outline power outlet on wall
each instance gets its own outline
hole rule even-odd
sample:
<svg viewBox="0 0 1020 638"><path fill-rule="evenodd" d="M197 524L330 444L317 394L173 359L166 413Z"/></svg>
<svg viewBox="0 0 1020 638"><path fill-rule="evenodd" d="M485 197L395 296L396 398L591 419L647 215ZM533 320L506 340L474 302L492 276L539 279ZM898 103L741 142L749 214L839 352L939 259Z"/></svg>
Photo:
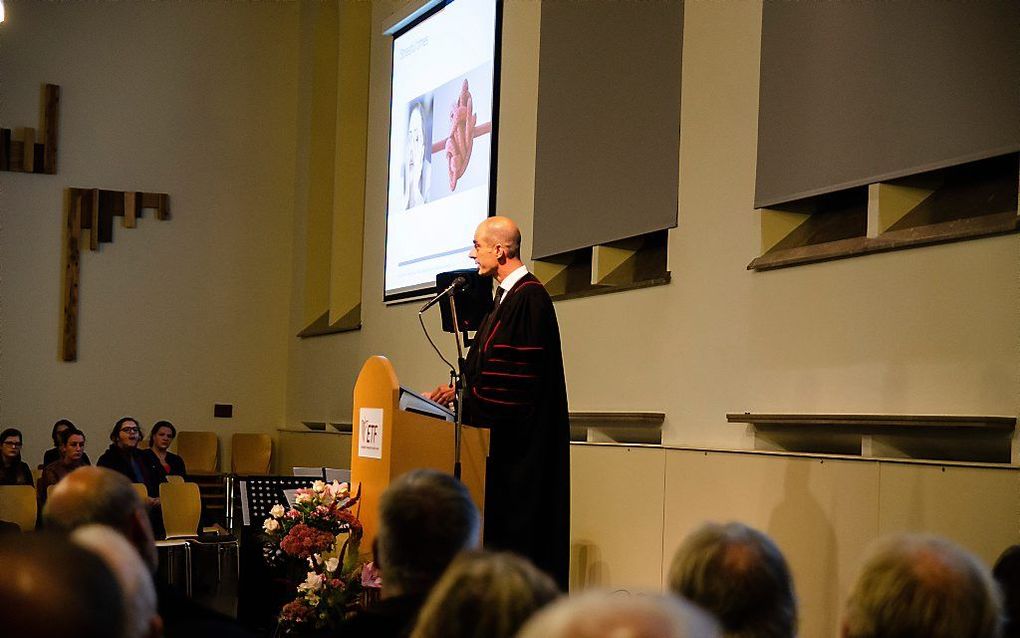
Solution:
<svg viewBox="0 0 1020 638"><path fill-rule="evenodd" d="M214 418L232 418L233 406L232 404L228 404L214 403Z"/></svg>

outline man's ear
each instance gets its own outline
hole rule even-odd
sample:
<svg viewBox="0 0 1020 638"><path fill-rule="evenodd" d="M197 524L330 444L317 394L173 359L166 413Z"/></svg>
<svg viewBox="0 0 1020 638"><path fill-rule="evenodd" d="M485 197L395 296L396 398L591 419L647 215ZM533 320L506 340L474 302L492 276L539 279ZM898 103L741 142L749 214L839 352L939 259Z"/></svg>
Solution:
<svg viewBox="0 0 1020 638"><path fill-rule="evenodd" d="M157 613L150 619L148 635L148 638L162 638L164 634L164 622L161 616Z"/></svg>

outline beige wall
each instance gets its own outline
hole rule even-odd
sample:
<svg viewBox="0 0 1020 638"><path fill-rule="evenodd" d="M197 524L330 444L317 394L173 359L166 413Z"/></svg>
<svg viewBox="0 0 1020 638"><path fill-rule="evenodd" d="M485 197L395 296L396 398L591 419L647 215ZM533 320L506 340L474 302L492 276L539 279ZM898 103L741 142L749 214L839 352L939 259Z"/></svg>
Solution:
<svg viewBox="0 0 1020 638"><path fill-rule="evenodd" d="M759 217L752 207L756 145L760 2L692 2L685 7L679 227L670 233L669 257L673 280L666 286L558 303L571 410L653 410L665 412L664 442L684 445L750 447L743 426L725 424L724 413L741 411L990 414L1017 414L1020 401L1020 321L1020 254L1017 234L761 273L744 269L759 249ZM381 33L393 5L375 4L365 234L363 330L291 343L291 373L288 378L287 421L349 419L353 381L365 357L377 353L391 357L402 382L421 389L443 382L447 369L434 357L417 324L415 303L388 307L381 303L388 114L389 42ZM505 2L497 210L515 216L529 233L533 192L540 2ZM428 325L438 333L438 313L432 313ZM526 236L524 254L529 256L531 244Z"/></svg>
<svg viewBox="0 0 1020 638"><path fill-rule="evenodd" d="M837 636L842 606L866 547L881 535L905 531L939 533L970 549L989 565L1010 544L1016 542L1016 512L1020 510L1020 471L1014 467L978 467L775 454L639 447L596 444L572 445L571 588L656 589L665 585L673 555L685 536L706 520L721 522L738 520L770 534L787 558L794 578L799 609L801 637Z"/></svg>
<svg viewBox="0 0 1020 638"><path fill-rule="evenodd" d="M108 443L107 434L118 416L135 414L146 427L159 418L169 418L180 429L217 430L223 447L222 467L229 468L229 436L235 431L275 431L284 415L297 119L298 7L293 3L83 3L7 2L7 22L0 27L0 126L37 126L41 83L61 85L59 172L53 176L1 173L0 181L0 423L26 429L25 459L37 464L55 418L68 416L87 432L89 453L95 460ZM58 362L61 263L62 189L73 186L169 192L172 221L140 220L137 229L127 230L115 218L114 243L82 255L78 362ZM233 420L213 420L213 402L234 403Z"/></svg>

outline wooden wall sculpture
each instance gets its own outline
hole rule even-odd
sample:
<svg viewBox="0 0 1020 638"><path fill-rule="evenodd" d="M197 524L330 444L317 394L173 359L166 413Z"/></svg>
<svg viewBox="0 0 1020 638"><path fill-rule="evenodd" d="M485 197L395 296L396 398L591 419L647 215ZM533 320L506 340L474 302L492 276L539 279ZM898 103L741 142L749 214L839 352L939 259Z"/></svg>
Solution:
<svg viewBox="0 0 1020 638"><path fill-rule="evenodd" d="M123 228L135 228L145 209L155 210L155 219L163 221L170 219L168 194L96 189L70 188L66 191L65 206L63 310L61 337L61 357L63 361L75 361L77 357L77 323L79 299L80 259L80 243L83 229L89 229L89 246L91 251L98 251L101 243L113 242L113 217L123 217Z"/></svg>
<svg viewBox="0 0 1020 638"><path fill-rule="evenodd" d="M57 174L57 150L59 111L60 86L52 84L44 84L42 90L42 121L38 131L32 127L0 128L0 170L32 173Z"/></svg>

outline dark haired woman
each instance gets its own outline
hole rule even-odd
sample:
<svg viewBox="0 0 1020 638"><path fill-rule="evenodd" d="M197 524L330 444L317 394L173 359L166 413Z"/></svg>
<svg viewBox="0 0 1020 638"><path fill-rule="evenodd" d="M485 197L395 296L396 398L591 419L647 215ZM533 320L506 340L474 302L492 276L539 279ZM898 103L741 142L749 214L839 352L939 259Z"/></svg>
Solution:
<svg viewBox="0 0 1020 638"><path fill-rule="evenodd" d="M55 446L44 453L43 461L39 468L41 469L53 462L61 460L61 454L59 438L59 434L68 429L77 429L74 423L66 419L61 419L55 422L50 435ZM82 459L84 465L91 465L91 462L87 454L83 454Z"/></svg>
<svg viewBox="0 0 1020 638"><path fill-rule="evenodd" d="M40 516L47 497L47 491L49 487L55 485L66 476L76 469L85 465L83 458L85 446L85 434L73 426L62 431L58 436L59 449L61 453L61 458L47 465L43 470L37 485L37 495L38 509Z"/></svg>
<svg viewBox="0 0 1020 638"><path fill-rule="evenodd" d="M174 475L184 477L186 473L185 463L181 457L169 451L169 447L176 436L176 429L170 421L160 420L154 424L148 439L149 448L141 452L149 464L156 463L161 467L166 475Z"/></svg>
<svg viewBox="0 0 1020 638"><path fill-rule="evenodd" d="M14 428L7 428L0 435L0 485L25 485L34 486L31 470L27 464L21 460L21 451L23 443L22 433Z"/></svg>
<svg viewBox="0 0 1020 638"><path fill-rule="evenodd" d="M152 462L138 451L138 444L141 438L141 431L137 420L131 417L123 417L117 421L110 435L111 444L98 460L96 465L116 471L124 475L132 482L144 484L149 497L149 506L158 505L159 485L167 480L161 465Z"/></svg>

